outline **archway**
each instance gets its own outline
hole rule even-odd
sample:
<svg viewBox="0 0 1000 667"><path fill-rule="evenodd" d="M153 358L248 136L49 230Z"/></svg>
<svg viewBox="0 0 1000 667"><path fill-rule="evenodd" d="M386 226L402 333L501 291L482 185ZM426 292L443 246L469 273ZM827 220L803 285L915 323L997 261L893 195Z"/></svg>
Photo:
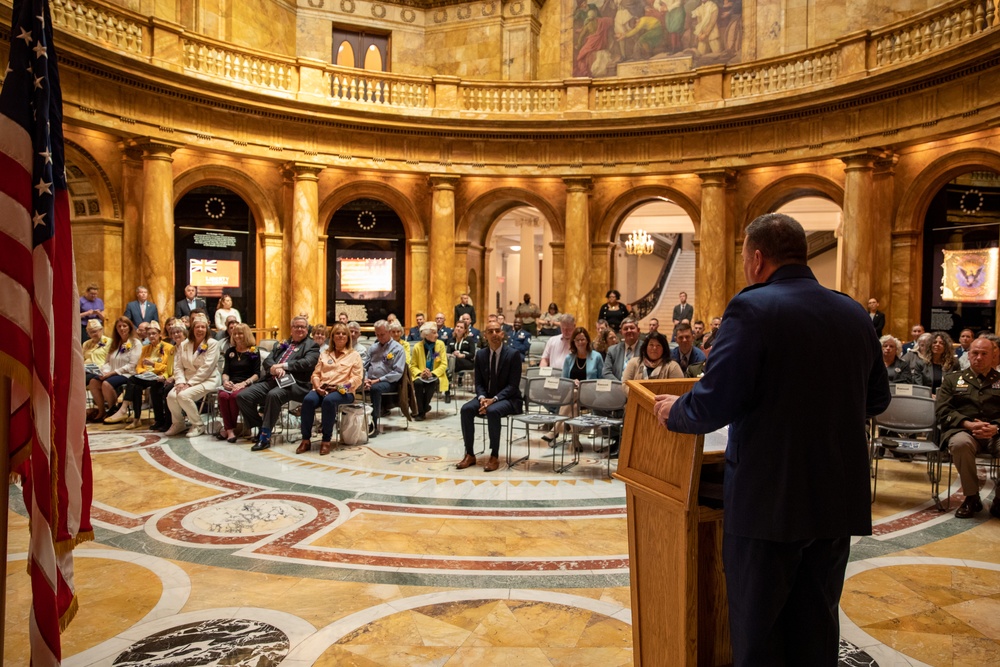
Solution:
<svg viewBox="0 0 1000 667"><path fill-rule="evenodd" d="M809 265L820 284L831 289L839 289L841 280L840 270L841 244L840 226L842 221L842 207L825 196L796 196L792 199L784 198L784 203L776 208L774 212L787 214L798 221L806 231L808 248L807 255Z"/></svg>
<svg viewBox="0 0 1000 667"><path fill-rule="evenodd" d="M554 300L553 277L552 227L538 209L530 206L519 206L506 211L491 225L486 244L487 253L484 302L483 306L489 312L504 313L508 320L512 322L513 313L527 292L541 311Z"/></svg>

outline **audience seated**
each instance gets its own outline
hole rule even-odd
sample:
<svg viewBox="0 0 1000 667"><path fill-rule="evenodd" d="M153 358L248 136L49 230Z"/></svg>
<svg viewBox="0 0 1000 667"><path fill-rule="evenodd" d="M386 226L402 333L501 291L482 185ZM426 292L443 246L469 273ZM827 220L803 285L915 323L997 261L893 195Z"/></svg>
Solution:
<svg viewBox="0 0 1000 667"><path fill-rule="evenodd" d="M601 378L603 367L603 357L596 351L592 349L589 333L584 327L578 327L571 333L571 351L563 361L561 376L566 379L572 379L578 388L581 380L591 380ZM551 444L565 429L565 423L557 422L549 432L541 438ZM570 417L574 416L575 405L567 405L560 408L559 414ZM574 429L572 439L574 449L579 447L578 432Z"/></svg>
<svg viewBox="0 0 1000 667"><path fill-rule="evenodd" d="M620 331L621 341L615 345L609 347L605 356L602 374L603 379L621 380L625 367L630 360L639 353L639 334L638 321L630 317L623 320Z"/></svg>
<svg viewBox="0 0 1000 667"><path fill-rule="evenodd" d="M327 337L328 335L328 330L326 326L321 324L317 324L312 328L311 337L318 347L321 353L325 351L328 347Z"/></svg>
<svg viewBox="0 0 1000 667"><path fill-rule="evenodd" d="M231 338L235 326L240 323L237 317L233 315L227 317L225 323L225 327L219 330L215 333L214 337L221 345L220 350L228 349L232 343Z"/></svg>
<svg viewBox="0 0 1000 667"><path fill-rule="evenodd" d="M400 387L400 381L407 368L404 349L400 343L391 338L387 320L380 320L375 323L376 342L368 349L369 358L365 365L365 389L370 393L373 412L372 416L374 427L373 438L378 436L378 423L381 416L383 394L398 392Z"/></svg>
<svg viewBox="0 0 1000 667"><path fill-rule="evenodd" d="M248 325L241 323L233 326L231 335L232 345L223 354L224 363L221 378L222 382L217 396L220 416L222 420L222 427L216 437L232 443L236 443L235 428L239 414L238 396L245 389L260 379L262 362L260 352L255 345L256 341L251 329Z"/></svg>
<svg viewBox="0 0 1000 667"><path fill-rule="evenodd" d="M316 409L321 407L321 434L320 455L330 454L333 431L339 405L354 403L355 392L363 383L363 363L360 355L352 346L350 331L346 325L338 322L330 328L331 342L329 347L320 353L318 360L310 378L311 390L302 400L301 423L301 440L295 454L303 454L311 450L311 438Z"/></svg>
<svg viewBox="0 0 1000 667"><path fill-rule="evenodd" d="M473 326L472 320L470 315L467 313L462 315L460 321L465 324L467 335L469 335L477 345L480 338L480 330Z"/></svg>
<svg viewBox="0 0 1000 667"><path fill-rule="evenodd" d="M111 341L104 333L103 325L99 319L90 319L87 324L86 331L89 339L82 346L83 358L85 366L97 367L97 373L92 369L85 372L86 385L90 385L91 381L99 376L100 368L105 364Z"/></svg>
<svg viewBox="0 0 1000 667"><path fill-rule="evenodd" d="M403 328L401 323L397 320L388 322L388 328L390 335L394 341L398 342L403 347L405 354L405 359L407 366L410 362L411 356L411 345L409 341L403 338Z"/></svg>
<svg viewBox="0 0 1000 667"><path fill-rule="evenodd" d="M693 331L691 325L683 321L676 326L674 331L677 347L670 351L670 356L673 361L677 362L683 373L687 373L688 366L693 363L698 364L705 362L706 358L705 353L694 346L693 337Z"/></svg>
<svg viewBox="0 0 1000 667"><path fill-rule="evenodd" d="M523 327L520 318L515 317L510 333L506 335L506 343L517 352L523 365L530 348L531 336Z"/></svg>
<svg viewBox="0 0 1000 667"><path fill-rule="evenodd" d="M903 344L902 350L904 356L909 353L911 349L915 346L919 337L926 332L922 324L916 324L911 327L911 341Z"/></svg>
<svg viewBox="0 0 1000 667"><path fill-rule="evenodd" d="M191 313L196 309L207 310L207 304L205 299L197 296L197 287L189 284L185 286L184 291L185 298L175 303L175 316L179 318L186 316L190 317Z"/></svg>
<svg viewBox="0 0 1000 667"><path fill-rule="evenodd" d="M117 319L107 356L99 375L90 381L89 388L95 407L87 416L89 422L102 422L109 414L117 411L117 397L119 392L123 391L129 377L134 374L141 354L141 344L136 337L134 323L123 315Z"/></svg>
<svg viewBox="0 0 1000 667"><path fill-rule="evenodd" d="M477 336L477 348L481 349L487 347L488 343L485 337L481 336ZM499 324L498 315L490 313L487 317L487 324L491 322L498 322Z"/></svg>
<svg viewBox="0 0 1000 667"><path fill-rule="evenodd" d="M902 357L901 346L898 340L890 335L880 337L880 341L882 349L883 361L887 369L888 379L890 383L912 384L913 381L910 370L910 366Z"/></svg>
<svg viewBox="0 0 1000 667"><path fill-rule="evenodd" d="M993 367L998 351L995 344L984 338L978 338L969 345L970 369L946 375L937 394L935 407L942 448L947 448L959 475L965 499L954 515L958 518L970 518L983 509L979 493L980 488L975 457L977 453L987 451L995 456L1000 455L998 448L998 433L1000 421L1000 373ZM1000 503L995 499L990 509L992 515L1000 518Z"/></svg>
<svg viewBox="0 0 1000 667"><path fill-rule="evenodd" d="M449 353L455 360L454 371L459 372L473 370L476 351L476 342L474 338L467 333L467 328L464 321L460 321L454 328L454 337L449 348Z"/></svg>
<svg viewBox="0 0 1000 667"><path fill-rule="evenodd" d="M302 401L311 388L311 377L319 357L319 347L308 337L309 325L307 318L297 315L291 321L291 336L273 349L263 364L261 379L247 387L237 396L237 402L246 428L259 428L259 436L251 451L263 451L271 446L272 431L284 404L291 400ZM263 406L263 416L257 411Z"/></svg>
<svg viewBox="0 0 1000 667"><path fill-rule="evenodd" d="M969 367L967 353L975 336L974 332L970 328L965 328L960 332L959 339L959 346L955 352L959 362L959 369L965 369Z"/></svg>
<svg viewBox="0 0 1000 667"><path fill-rule="evenodd" d="M128 403L132 405L132 421L125 429L138 429L141 425L141 415L144 391L148 389L150 393L150 401L154 414L154 427L164 425L166 421L166 410L164 384L166 378L172 376L174 363L174 347L171 343L162 341L159 323L152 322L148 324L149 345L143 346L136 370L136 374L128 378L125 394L126 399L117 413L105 420L106 425L124 422L127 418ZM153 375L144 377L147 373Z"/></svg>
<svg viewBox="0 0 1000 667"><path fill-rule="evenodd" d="M622 383L631 380L660 379L677 379L685 377L685 373L677 362L668 355L669 342L663 334L657 331L649 334L640 346L638 354L632 357L626 365L621 377ZM695 362L688 366L690 370L695 363L700 364L704 362ZM678 341L682 333L678 327Z"/></svg>
<svg viewBox="0 0 1000 667"><path fill-rule="evenodd" d="M715 338L718 334L719 330L721 326L722 318L716 317L711 320L710 330L703 338L701 349L705 351L709 350L715 342Z"/></svg>
<svg viewBox="0 0 1000 667"><path fill-rule="evenodd" d="M147 334L149 323L145 322L140 322L136 328L136 337L140 342L140 344L144 346L148 344L148 336Z"/></svg>
<svg viewBox="0 0 1000 667"><path fill-rule="evenodd" d="M562 372L563 365L572 349L573 332L576 328L575 316L567 313L560 320L560 335L551 337L547 341L540 360L540 367L550 367Z"/></svg>
<svg viewBox="0 0 1000 667"><path fill-rule="evenodd" d="M447 392L449 387L447 375L447 351L443 342L437 339L437 327L435 323L424 323L419 330L422 340L413 344L410 357L409 368L413 382L417 407L415 420L423 421L430 410L431 400L437 391Z"/></svg>
<svg viewBox="0 0 1000 667"><path fill-rule="evenodd" d="M556 303L552 302L544 314L543 312L536 321L539 335L551 336L560 334L559 323L562 316Z"/></svg>
<svg viewBox="0 0 1000 667"><path fill-rule="evenodd" d="M135 292L136 296L136 300L128 302L125 310L124 316L131 320L135 328L142 322L160 321L156 305L147 299L149 295L148 290L145 286L138 286Z"/></svg>
<svg viewBox="0 0 1000 667"><path fill-rule="evenodd" d="M163 385L161 389L164 397L164 404L166 404L165 397L169 395L173 388L175 383L175 377L173 372L177 362L177 354L181 346L188 336L188 330L184 325L182 319L172 318L167 320L167 335L174 347L174 355L172 361L172 366L170 375L165 377ZM165 421L161 424L154 424L150 430L154 431L163 432L167 431L173 423L172 416L168 407L165 414Z"/></svg>
<svg viewBox="0 0 1000 667"><path fill-rule="evenodd" d="M435 317L435 322L438 328L438 339L445 343L446 346L450 346L453 336L453 329L446 326L445 323L445 314L438 312Z"/></svg>
<svg viewBox="0 0 1000 667"><path fill-rule="evenodd" d="M703 343L705 335L705 323L701 320L696 320L692 325L692 330L695 346L702 350L703 347Z"/></svg>
<svg viewBox="0 0 1000 667"><path fill-rule="evenodd" d="M503 332L508 342L510 337L513 332L513 325L506 323L504 314L497 314L496 317L497 321L500 325ZM522 329L523 327L523 321L522 323Z"/></svg>
<svg viewBox="0 0 1000 667"><path fill-rule="evenodd" d="M187 338L175 353L173 390L167 396L167 404L171 413L172 424L164 434L168 436L178 435L187 431L187 437L192 438L203 434L204 430L196 402L216 389L218 382L219 343L209 335L209 323L205 314L197 313L191 316L192 325ZM185 415L191 423L190 428L186 427L184 421Z"/></svg>
<svg viewBox="0 0 1000 667"><path fill-rule="evenodd" d="M609 328L606 328L599 333L593 343L593 347L602 357L602 365L608 349L618 343L619 339L617 334Z"/></svg>
<svg viewBox="0 0 1000 667"><path fill-rule="evenodd" d="M648 325L648 329L646 335L647 336L651 334L659 331L659 323L658 319L654 317L649 319Z"/></svg>
<svg viewBox="0 0 1000 667"><path fill-rule="evenodd" d="M949 335L943 332L935 332L930 335L930 344L925 356L921 355L915 358L911 371L913 375L913 383L931 388L932 394L936 393L941 384L943 377L954 370L958 370L958 362L953 353L953 344Z"/></svg>
<svg viewBox="0 0 1000 667"><path fill-rule="evenodd" d="M227 294L223 294L219 301L214 317L215 328L218 330L225 330L228 328L227 324L229 317L235 317L238 323L242 321L239 311L232 306L232 297Z"/></svg>
<svg viewBox="0 0 1000 667"><path fill-rule="evenodd" d="M359 323L355 321L351 321L347 324L352 340L352 348L359 353L364 364L367 365L368 357L367 347L359 341L361 334L361 328Z"/></svg>
<svg viewBox="0 0 1000 667"><path fill-rule="evenodd" d="M419 342L421 339L421 334L420 332L421 328L425 322L425 316L423 312L417 312L415 315L416 325L410 329L406 338L406 341L411 342Z"/></svg>
<svg viewBox="0 0 1000 667"><path fill-rule="evenodd" d="M474 363L476 396L461 407L460 416L465 455L456 467L461 470L477 464L474 452L475 420L477 415L486 417L490 448L490 455L484 465L484 472L491 472L499 469L499 452L501 429L501 419L509 415L521 413L523 405L520 389L521 366L513 349L503 345L503 333L498 323L492 322L487 325L486 334L488 347L477 352Z"/></svg>

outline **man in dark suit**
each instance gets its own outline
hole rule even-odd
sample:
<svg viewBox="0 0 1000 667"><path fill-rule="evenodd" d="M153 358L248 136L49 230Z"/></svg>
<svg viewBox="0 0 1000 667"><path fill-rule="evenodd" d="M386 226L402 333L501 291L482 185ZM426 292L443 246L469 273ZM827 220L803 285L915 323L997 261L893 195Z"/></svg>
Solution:
<svg viewBox="0 0 1000 667"><path fill-rule="evenodd" d="M197 287L189 284L184 289L185 298L177 302L175 306L175 317L180 318L185 316L190 317L192 311L199 308L203 310L207 311L207 304L205 299L197 296Z"/></svg>
<svg viewBox="0 0 1000 667"><path fill-rule="evenodd" d="M838 609L850 547L850 535L871 535L870 472L865 430L867 417L883 412L891 399L879 342L864 309L847 296L821 287L806 264L807 248L804 229L789 216L771 213L757 218L747 228L742 255L747 287L729 302L703 378L683 396L658 396L655 411L660 422L675 432L706 433L730 425L724 479L724 526L723 553L730 612L730 625L735 665L837 665L839 640ZM788 346L786 335L791 330L810 346ZM802 375L805 370L817 381L806 382ZM837 352L816 356L815 348Z"/></svg>
<svg viewBox="0 0 1000 667"><path fill-rule="evenodd" d="M260 428L259 436L251 451L259 451L270 448L272 429L280 414L282 405L291 400L301 401L311 389L310 378L319 358L319 346L308 336L309 324L305 317L294 317L291 322L291 337L274 348L263 364L261 379L240 392L237 397L237 403L245 425L249 428ZM264 408L263 418L257 413L261 404ZM290 385L282 386L289 378L293 380Z"/></svg>
<svg viewBox="0 0 1000 667"><path fill-rule="evenodd" d="M422 311L415 314L416 323L417 323L415 327L411 327L406 338L407 342L421 342L422 338L420 334L420 327L425 323L425 315Z"/></svg>
<svg viewBox="0 0 1000 667"><path fill-rule="evenodd" d="M687 375L688 369L692 364L703 364L706 360L705 352L694 346L694 337L693 330L690 324L683 322L675 329L677 346L670 351L670 357L673 361L677 362L681 369L689 378L693 376Z"/></svg>
<svg viewBox="0 0 1000 667"><path fill-rule="evenodd" d="M885 315L883 311L878 310L879 304L878 300L873 297L868 300L868 309L869 315L876 333L877 337L881 338L885 324Z"/></svg>
<svg viewBox="0 0 1000 667"><path fill-rule="evenodd" d="M149 293L147 288L143 286L136 287L136 300L129 302L125 308L124 316L128 318L134 323L136 327L143 322L147 323L159 320L157 308L155 304L148 300Z"/></svg>
<svg viewBox="0 0 1000 667"><path fill-rule="evenodd" d="M501 427L501 419L512 414L520 414L522 410L522 400L520 390L521 362L518 353L510 347L503 345L504 337L503 330L496 320L491 320L484 331L489 346L478 351L475 360L475 376L476 396L461 407L461 424L466 454L456 468L464 469L477 464L474 453L474 422L477 415L486 415L490 444L490 455L484 466L484 473L498 470Z"/></svg>
<svg viewBox="0 0 1000 667"><path fill-rule="evenodd" d="M613 380L621 380L625 365L631 358L639 353L640 347L638 322L631 316L623 320L620 331L622 340L607 350L602 371L602 378Z"/></svg>
<svg viewBox="0 0 1000 667"><path fill-rule="evenodd" d="M690 323L693 319L693 306L687 303L687 296L686 292L679 292L679 303L673 307L672 315L673 327L676 328L681 321L686 320Z"/></svg>

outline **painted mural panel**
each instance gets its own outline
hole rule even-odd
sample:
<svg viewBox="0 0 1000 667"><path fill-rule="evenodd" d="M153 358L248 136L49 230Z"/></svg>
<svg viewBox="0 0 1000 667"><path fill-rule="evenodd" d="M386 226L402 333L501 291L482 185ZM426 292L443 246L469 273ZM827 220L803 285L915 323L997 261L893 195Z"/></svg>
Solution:
<svg viewBox="0 0 1000 667"><path fill-rule="evenodd" d="M577 0L574 15L574 76L589 77L621 76L682 71L706 65L739 61L742 47L742 0Z"/></svg>

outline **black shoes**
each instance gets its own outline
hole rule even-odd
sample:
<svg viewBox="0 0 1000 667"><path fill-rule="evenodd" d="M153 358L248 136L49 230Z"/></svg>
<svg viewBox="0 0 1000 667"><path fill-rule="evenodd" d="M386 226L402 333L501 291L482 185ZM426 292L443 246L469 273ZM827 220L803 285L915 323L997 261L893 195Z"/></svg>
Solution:
<svg viewBox="0 0 1000 667"><path fill-rule="evenodd" d="M983 505L978 494L967 496L962 504L955 513L955 517L961 519L971 518L983 509ZM991 513L994 511L991 505Z"/></svg>
<svg viewBox="0 0 1000 667"><path fill-rule="evenodd" d="M262 436L256 444L251 447L251 451L256 452L265 450L271 448L271 442L269 437L264 437Z"/></svg>
<svg viewBox="0 0 1000 667"><path fill-rule="evenodd" d="M449 392L445 394L445 404L450 404L451 402L451 396L450 392Z"/></svg>

